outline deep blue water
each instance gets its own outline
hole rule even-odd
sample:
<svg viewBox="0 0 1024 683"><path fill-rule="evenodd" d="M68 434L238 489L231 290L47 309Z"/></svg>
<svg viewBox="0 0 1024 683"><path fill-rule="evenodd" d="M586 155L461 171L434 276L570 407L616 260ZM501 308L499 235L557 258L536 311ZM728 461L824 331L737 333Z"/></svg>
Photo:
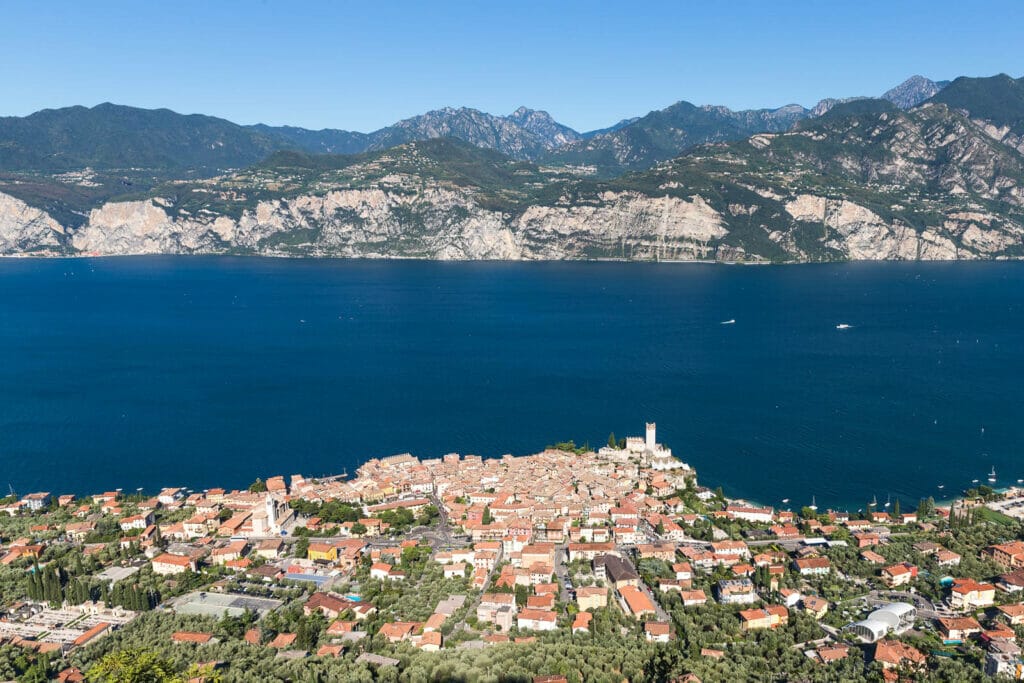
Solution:
<svg viewBox="0 0 1024 683"><path fill-rule="evenodd" d="M697 468L703 483L771 504L783 499L860 507L875 494L913 504L923 495L949 496L995 467L1004 485L1024 476L1024 264L869 264L745 267L699 265L439 263L150 257L88 260L0 260L0 488L82 493L118 487L246 485L259 475L351 471L366 458L408 451L425 458L455 451L489 456L530 453L563 439L602 444L611 430L620 436L642 433L644 420L657 420L660 439Z"/></svg>

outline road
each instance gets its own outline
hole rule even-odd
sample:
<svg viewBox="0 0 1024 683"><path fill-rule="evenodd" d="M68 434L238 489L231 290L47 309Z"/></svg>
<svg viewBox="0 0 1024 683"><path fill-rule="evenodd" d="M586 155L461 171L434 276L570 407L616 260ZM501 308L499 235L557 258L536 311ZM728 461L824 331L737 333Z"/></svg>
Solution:
<svg viewBox="0 0 1024 683"><path fill-rule="evenodd" d="M956 616L944 606L937 606L928 600L917 594L903 591L887 591L873 590L863 598L870 606L877 606L895 602L906 602L914 605L920 618L933 619Z"/></svg>
<svg viewBox="0 0 1024 683"><path fill-rule="evenodd" d="M567 544L558 544L555 549L554 570L560 585L559 601L566 605L573 600L566 586L566 580L568 579L567 564Z"/></svg>

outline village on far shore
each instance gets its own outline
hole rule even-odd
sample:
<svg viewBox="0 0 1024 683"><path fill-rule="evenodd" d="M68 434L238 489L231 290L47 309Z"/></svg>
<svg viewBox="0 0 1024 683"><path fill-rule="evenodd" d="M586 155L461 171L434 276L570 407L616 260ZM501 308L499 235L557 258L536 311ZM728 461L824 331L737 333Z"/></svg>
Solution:
<svg viewBox="0 0 1024 683"><path fill-rule="evenodd" d="M157 648L184 655L196 670L193 680L216 680L234 664L211 655L216 644L236 641L278 660L346 659L354 667L401 670L423 653L524 647L583 639L608 629L624 644L680 651L678 681L719 680L731 662L775 632L826 680L856 671L867 680L913 680L948 666L964 666L980 675L1024 679L1024 535L1024 489L977 486L946 506L930 500L889 502L853 513L810 506L795 510L759 506L699 485L696 471L657 441L656 425L648 422L644 436L614 439L597 451L564 442L533 455L492 458L454 454L423 461L409 454L370 459L352 477L269 476L244 490L165 488L155 496L109 491L82 497L44 491L9 497L0 503L0 649L13 648L57 681L83 681L115 642L124 647L139 632L165 622ZM535 682L579 681L578 673L534 671Z"/></svg>

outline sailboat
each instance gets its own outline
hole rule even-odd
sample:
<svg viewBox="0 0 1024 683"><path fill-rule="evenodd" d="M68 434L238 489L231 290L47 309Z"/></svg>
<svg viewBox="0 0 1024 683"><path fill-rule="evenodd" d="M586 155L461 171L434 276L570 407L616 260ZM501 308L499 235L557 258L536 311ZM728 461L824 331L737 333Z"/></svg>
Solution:
<svg viewBox="0 0 1024 683"><path fill-rule="evenodd" d="M887 508L889 508L891 504L891 493L887 498L887 502L886 502L884 507Z"/></svg>
<svg viewBox="0 0 1024 683"><path fill-rule="evenodd" d="M808 508L814 511L817 511L818 507L816 504L816 500L815 496L812 495L812 504Z"/></svg>
<svg viewBox="0 0 1024 683"><path fill-rule="evenodd" d="M989 483L995 483L997 480L996 471L994 466L989 474L988 479Z"/></svg>

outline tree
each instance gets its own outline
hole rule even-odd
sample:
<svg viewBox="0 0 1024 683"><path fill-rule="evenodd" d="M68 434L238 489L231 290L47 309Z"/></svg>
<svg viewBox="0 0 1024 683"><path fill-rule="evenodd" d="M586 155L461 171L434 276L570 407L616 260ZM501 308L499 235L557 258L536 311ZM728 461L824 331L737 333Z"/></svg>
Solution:
<svg viewBox="0 0 1024 683"><path fill-rule="evenodd" d="M296 632L295 644L297 649L308 651L314 646L314 639L311 633L309 625L305 619L302 619L299 623Z"/></svg>
<svg viewBox="0 0 1024 683"><path fill-rule="evenodd" d="M261 493L267 491L267 487L265 483L262 479L258 478L248 487L249 492L256 493Z"/></svg>
<svg viewBox="0 0 1024 683"><path fill-rule="evenodd" d="M899 517L901 514L900 499L898 498L893 502L892 513L893 517Z"/></svg>
<svg viewBox="0 0 1024 683"><path fill-rule="evenodd" d="M357 521L352 525L351 529L351 533L356 536L361 536L367 533L367 527L362 523Z"/></svg>
<svg viewBox="0 0 1024 683"><path fill-rule="evenodd" d="M116 651L109 653L86 672L87 680L96 683L183 683L184 679L177 674L171 661L162 657L154 651L138 649Z"/></svg>
<svg viewBox="0 0 1024 683"><path fill-rule="evenodd" d="M493 519L490 511L489 506L485 506L482 517L482 522L484 525L488 525L492 523Z"/></svg>
<svg viewBox="0 0 1024 683"><path fill-rule="evenodd" d="M618 443L615 436L614 432L611 432L608 439L608 448L617 448Z"/></svg>

